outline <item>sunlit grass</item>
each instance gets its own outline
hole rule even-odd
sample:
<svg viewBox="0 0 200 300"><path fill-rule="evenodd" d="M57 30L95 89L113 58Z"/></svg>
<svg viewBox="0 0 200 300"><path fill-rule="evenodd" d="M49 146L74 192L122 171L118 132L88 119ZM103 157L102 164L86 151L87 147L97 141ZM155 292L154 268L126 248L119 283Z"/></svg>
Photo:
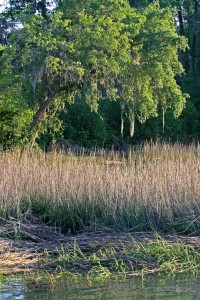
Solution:
<svg viewBox="0 0 200 300"><path fill-rule="evenodd" d="M183 233L200 234L200 146L189 146L162 144L146 144L125 155L113 153L109 155L101 155L81 156L69 155L54 153L0 152L0 217L6 219L13 217L18 219L27 218L31 215L38 217L45 223L61 227L64 232L73 233L85 226L93 226L104 225L122 229L147 230L151 229Z"/></svg>
<svg viewBox="0 0 200 300"><path fill-rule="evenodd" d="M39 273L34 273L30 276L27 277L27 281L35 282L36 284L44 281L56 286L58 282L61 283L63 279L66 282L85 282L104 281L112 279L126 278L130 276L139 276L143 278L147 275L157 273L172 275L176 274L180 272L185 272L194 276L198 276L200 268L200 249L191 247L178 242L172 245L160 237L153 240L144 240L140 242L134 240L129 244L121 244L121 247L115 247L115 245L101 248L103 249L95 248L82 250L75 244L73 249L60 249L52 254L47 252L47 265L44 267L48 268L48 262L50 262L50 266L54 265L55 271Z"/></svg>

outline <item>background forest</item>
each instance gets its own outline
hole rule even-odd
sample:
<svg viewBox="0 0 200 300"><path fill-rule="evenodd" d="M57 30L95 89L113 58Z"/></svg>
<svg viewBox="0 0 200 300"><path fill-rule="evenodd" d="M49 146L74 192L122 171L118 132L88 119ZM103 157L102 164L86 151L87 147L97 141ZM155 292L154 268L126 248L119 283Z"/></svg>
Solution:
<svg viewBox="0 0 200 300"><path fill-rule="evenodd" d="M1 3L0 24L0 150L22 148L26 146L47 149L51 143L61 139L69 139L84 147L111 147L116 141L134 144L147 140L153 140L189 143L200 139L200 0L162 0L158 1L138 0L86 0L48 0L9 0Z"/></svg>

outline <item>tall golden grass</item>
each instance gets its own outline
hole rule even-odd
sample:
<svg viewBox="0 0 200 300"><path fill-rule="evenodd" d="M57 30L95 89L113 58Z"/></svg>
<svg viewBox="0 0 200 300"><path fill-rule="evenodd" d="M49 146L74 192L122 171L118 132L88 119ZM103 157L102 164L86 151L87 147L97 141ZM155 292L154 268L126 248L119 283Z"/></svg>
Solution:
<svg viewBox="0 0 200 300"><path fill-rule="evenodd" d="M85 226L98 224L120 228L131 228L135 230L146 230L152 229L185 233L200 233L200 146L190 146L163 144L146 144L129 153L126 157L118 154L104 155L79 156L54 153L0 152L0 216L5 219L10 217L21 218L28 212L40 218L47 223L59 226L66 231L76 231Z"/></svg>

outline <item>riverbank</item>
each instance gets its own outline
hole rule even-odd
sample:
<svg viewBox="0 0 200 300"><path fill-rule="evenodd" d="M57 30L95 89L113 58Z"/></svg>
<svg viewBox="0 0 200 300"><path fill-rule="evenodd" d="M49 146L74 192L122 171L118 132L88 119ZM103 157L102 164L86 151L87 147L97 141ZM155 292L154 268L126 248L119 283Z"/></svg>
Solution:
<svg viewBox="0 0 200 300"><path fill-rule="evenodd" d="M51 278L62 275L67 276L71 279L84 278L91 280L104 280L122 276L130 276L150 274L160 272L174 273L179 272L191 272L198 275L200 264L200 237L185 236L166 234L159 234L156 232L144 232L118 231L103 227L95 228L91 227L86 228L81 232L75 235L65 235L59 232L58 229L41 224L22 223L15 221L3 223L0 230L0 274L7 275L24 273L34 277L39 274L43 277Z"/></svg>
<svg viewBox="0 0 200 300"><path fill-rule="evenodd" d="M78 155L67 153L0 152L0 274L5 275L19 273L38 274L42 271L45 276L60 276L64 274L72 278L108 279L117 276L130 276L161 272L173 273L186 271L198 274L200 263L200 151L200 145L185 146L178 144L149 144L133 149L128 153L105 152L88 155Z"/></svg>

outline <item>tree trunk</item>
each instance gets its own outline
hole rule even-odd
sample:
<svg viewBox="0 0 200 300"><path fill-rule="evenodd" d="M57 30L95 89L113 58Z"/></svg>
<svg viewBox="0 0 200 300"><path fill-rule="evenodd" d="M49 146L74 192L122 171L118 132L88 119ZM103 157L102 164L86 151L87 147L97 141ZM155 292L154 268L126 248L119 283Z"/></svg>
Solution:
<svg viewBox="0 0 200 300"><path fill-rule="evenodd" d="M130 137L133 137L135 132L135 114L133 113L130 119Z"/></svg>
<svg viewBox="0 0 200 300"><path fill-rule="evenodd" d="M164 124L162 124L163 128L163 134L165 131L165 110L163 109L162 123Z"/></svg>
<svg viewBox="0 0 200 300"><path fill-rule="evenodd" d="M123 139L124 127L124 113L125 107L124 103L121 102L120 104L121 108L121 136Z"/></svg>
<svg viewBox="0 0 200 300"><path fill-rule="evenodd" d="M195 15L198 11L198 9L200 5L199 6L198 0L194 0L194 3Z"/></svg>
<svg viewBox="0 0 200 300"><path fill-rule="evenodd" d="M196 78L196 50L196 33L193 31L192 39L191 54L192 71L192 73L194 77L195 80ZM198 1L196 0L194 0L194 20L195 20L198 13L199 7Z"/></svg>
<svg viewBox="0 0 200 300"><path fill-rule="evenodd" d="M196 58L196 34L197 33L193 32L192 42L191 57L192 69L192 73L195 80L196 78L196 70L195 66L196 62L195 64Z"/></svg>
<svg viewBox="0 0 200 300"><path fill-rule="evenodd" d="M195 30L195 26L194 25L192 36L191 54L191 69L194 80L196 80L196 49L197 39ZM194 0L194 19L193 21L195 22L198 12L199 8L199 4L197 0Z"/></svg>
<svg viewBox="0 0 200 300"><path fill-rule="evenodd" d="M186 72L186 73L190 70L189 55L190 57L189 52L189 51L190 50L186 49L185 56L179 49L179 59L184 68ZM181 36L185 36L185 32L183 16L183 9L181 5L178 10L178 15L179 29L179 33Z"/></svg>
<svg viewBox="0 0 200 300"><path fill-rule="evenodd" d="M32 150L33 147L36 139L37 138L39 129L42 122L45 119L46 111L47 108L52 99L52 97L46 97L45 100L42 101L34 117L33 118L30 128L29 136L28 141L28 149L31 150Z"/></svg>
<svg viewBox="0 0 200 300"><path fill-rule="evenodd" d="M185 35L183 22L182 7L179 7L178 13L179 27L179 31L180 35L184 36Z"/></svg>

